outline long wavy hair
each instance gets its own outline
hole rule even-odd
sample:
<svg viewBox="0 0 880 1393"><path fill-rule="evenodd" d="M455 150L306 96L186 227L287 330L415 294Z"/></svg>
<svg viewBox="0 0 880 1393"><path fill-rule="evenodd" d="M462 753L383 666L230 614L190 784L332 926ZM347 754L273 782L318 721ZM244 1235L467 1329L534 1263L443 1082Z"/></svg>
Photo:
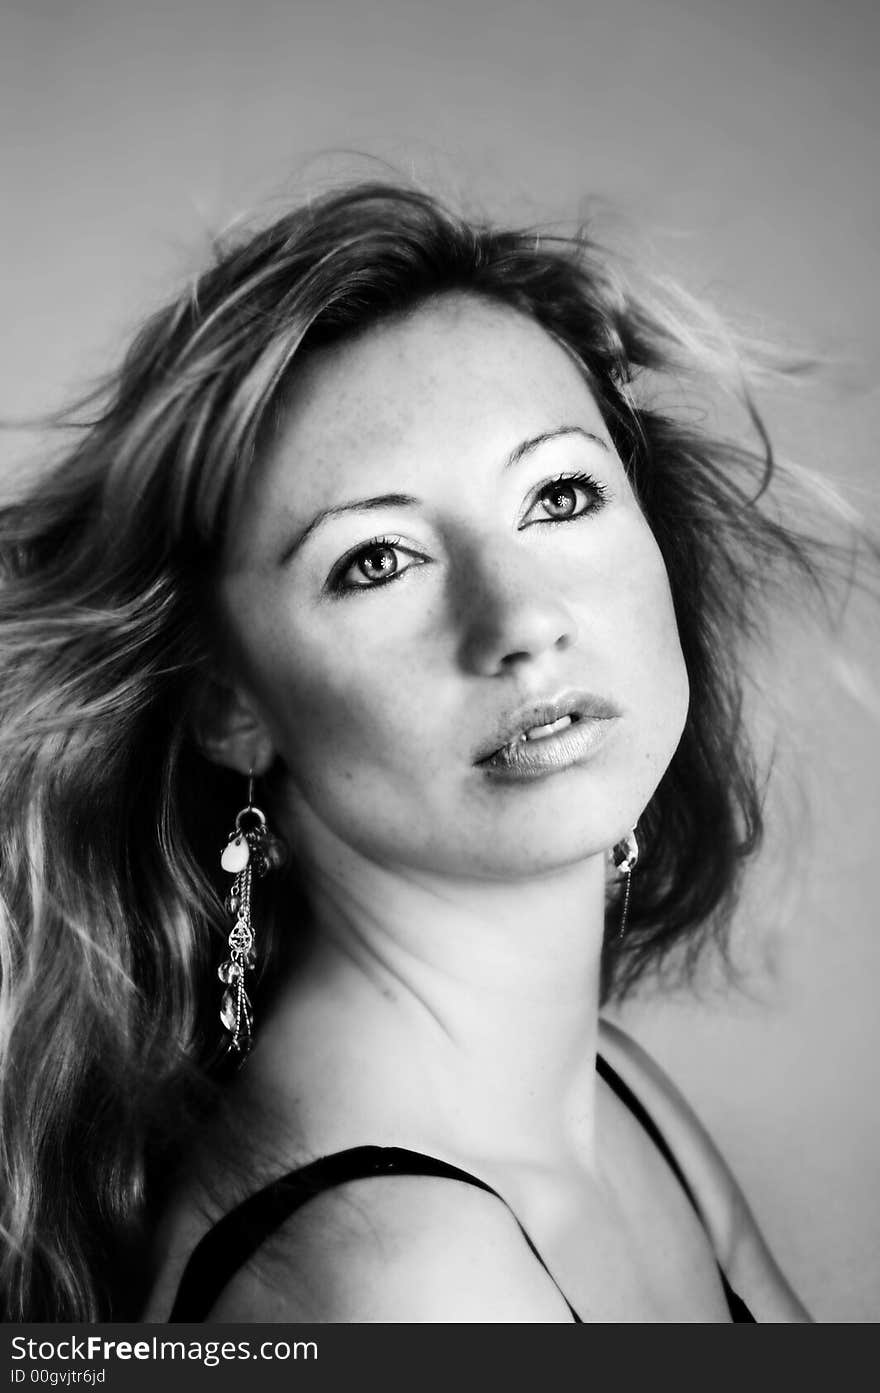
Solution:
<svg viewBox="0 0 880 1393"><path fill-rule="evenodd" d="M338 190L217 247L213 265L142 328L117 372L64 423L66 447L0 510L0 972L0 1155L2 1159L2 1286L7 1320L131 1318L138 1310L143 1237L162 1179L217 1094L216 966L226 934L214 869L229 819L241 801L237 783L201 757L188 732L211 660L205 601L231 518L265 438L278 424L289 382L307 354L451 290L486 297L529 316L576 356L665 558L692 695L684 738L640 822L643 853L633 882L626 938L609 933L603 956L605 998L619 996L678 947L686 967L707 937L723 943L745 862L762 836L762 785L742 722L742 645L758 625L770 575L789 570L818 583L823 550L782 521L769 503L775 462L732 344L710 314L660 284L635 286L582 229L570 237L496 228L460 216L420 190L374 182ZM745 408L743 442L719 438L672 406L699 380L737 395ZM284 948L268 902L261 913L261 963L270 977ZM277 903L297 892L295 869L275 885Z"/></svg>

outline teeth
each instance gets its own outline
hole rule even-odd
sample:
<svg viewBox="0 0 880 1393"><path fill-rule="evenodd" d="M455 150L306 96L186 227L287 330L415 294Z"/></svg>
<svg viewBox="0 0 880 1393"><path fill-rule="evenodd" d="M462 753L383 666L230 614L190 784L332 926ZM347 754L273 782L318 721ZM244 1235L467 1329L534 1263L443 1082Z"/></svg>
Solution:
<svg viewBox="0 0 880 1393"><path fill-rule="evenodd" d="M532 728L525 732L525 739L532 740L543 738L565 728L572 723L571 716L567 715L552 723Z"/></svg>

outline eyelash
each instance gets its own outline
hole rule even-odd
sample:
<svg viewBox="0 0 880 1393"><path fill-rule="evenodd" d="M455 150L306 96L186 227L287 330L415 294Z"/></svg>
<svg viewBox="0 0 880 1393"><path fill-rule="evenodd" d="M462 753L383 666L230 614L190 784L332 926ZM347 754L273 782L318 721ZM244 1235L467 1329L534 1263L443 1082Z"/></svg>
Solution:
<svg viewBox="0 0 880 1393"><path fill-rule="evenodd" d="M590 515L600 509L607 500L608 490L603 484L589 475L579 472L563 473L541 486L536 498L559 487L568 483L580 484L588 492L592 492L594 498L592 503L581 511L566 518L546 519L547 524L556 525Z"/></svg>
<svg viewBox="0 0 880 1393"><path fill-rule="evenodd" d="M386 549L403 551L409 555L416 555L406 547L400 537L384 535L375 537L346 556L331 575L327 588L334 595L350 594L359 591L372 591L382 588L398 579L412 567L406 567L404 571L395 571L385 579L363 584L345 585L344 577L358 559L371 552ZM544 495L567 484L578 484L593 495L593 501L581 511L562 518L547 518L542 520L542 525L557 526L589 516L598 511L607 500L608 490L604 485L587 474L575 472L561 474L541 486L535 497L535 503Z"/></svg>
<svg viewBox="0 0 880 1393"><path fill-rule="evenodd" d="M391 582L404 572L395 571L387 579L363 584L347 585L343 583L344 577L358 559L374 551L384 549L401 550L410 555L415 555L407 549L400 537L383 535L375 537L345 557L331 575L327 588L334 594L349 594L354 592L378 589Z"/></svg>

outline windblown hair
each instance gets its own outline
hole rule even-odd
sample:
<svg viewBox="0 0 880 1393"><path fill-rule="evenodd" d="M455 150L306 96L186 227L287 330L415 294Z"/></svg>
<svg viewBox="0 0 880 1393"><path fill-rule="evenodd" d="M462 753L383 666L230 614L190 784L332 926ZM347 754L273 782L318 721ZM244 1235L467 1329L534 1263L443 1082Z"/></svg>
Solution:
<svg viewBox="0 0 880 1393"><path fill-rule="evenodd" d="M211 657L205 602L229 525L262 445L282 417L286 392L305 355L450 291L482 296L529 316L574 355L595 397L665 559L693 695L681 745L640 823L642 851L624 940L609 932L604 957L605 998L621 995L674 948L723 940L744 863L762 835L761 784L743 727L740 653L759 620L769 574L783 567L815 581L822 554L765 505L775 462L734 352L713 319L665 287L636 291L584 231L570 237L494 229L462 218L422 192L386 184L359 184L323 197L217 249L216 260L185 293L149 320L107 386L64 423L77 433L69 448L0 511L0 855L0 1154L2 1158L2 1284L7 1319L82 1320L136 1316L141 1234L163 1174L211 1101L217 1043L216 968L226 933L213 867L240 790L196 750L188 732ZM659 406L658 388L675 399L697 378L739 395L754 430L754 445L714 438L687 416ZM261 944L262 967L270 976L283 944L273 931ZM291 871L279 897L296 889Z"/></svg>

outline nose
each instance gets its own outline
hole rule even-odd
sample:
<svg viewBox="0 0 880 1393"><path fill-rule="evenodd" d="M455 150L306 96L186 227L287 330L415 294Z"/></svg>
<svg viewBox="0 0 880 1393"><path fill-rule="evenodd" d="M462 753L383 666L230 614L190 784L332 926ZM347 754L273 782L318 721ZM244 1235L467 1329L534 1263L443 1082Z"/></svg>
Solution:
<svg viewBox="0 0 880 1393"><path fill-rule="evenodd" d="M578 635L575 619L559 588L537 570L535 561L524 556L520 548L510 555L487 557L467 568L467 574L460 576L459 608L461 619L460 662L465 670L476 675L495 676L535 661L553 650L564 650L576 643Z"/></svg>

